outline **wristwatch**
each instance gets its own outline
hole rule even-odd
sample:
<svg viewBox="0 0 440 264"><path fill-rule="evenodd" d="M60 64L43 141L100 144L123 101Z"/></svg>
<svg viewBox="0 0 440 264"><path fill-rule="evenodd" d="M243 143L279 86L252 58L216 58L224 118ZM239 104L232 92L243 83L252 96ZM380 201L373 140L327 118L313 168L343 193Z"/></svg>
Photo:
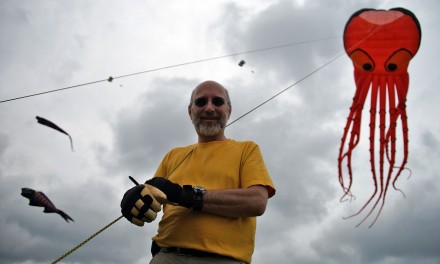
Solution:
<svg viewBox="0 0 440 264"><path fill-rule="evenodd" d="M199 186L193 186L194 193L195 193L193 205L192 207L194 211L200 211L203 207L203 197L206 191L207 190L203 187Z"/></svg>

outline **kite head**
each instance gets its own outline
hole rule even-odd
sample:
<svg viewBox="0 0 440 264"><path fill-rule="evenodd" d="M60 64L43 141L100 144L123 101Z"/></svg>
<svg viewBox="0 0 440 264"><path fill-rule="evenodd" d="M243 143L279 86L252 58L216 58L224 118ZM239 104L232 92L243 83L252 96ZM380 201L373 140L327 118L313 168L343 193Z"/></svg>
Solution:
<svg viewBox="0 0 440 264"><path fill-rule="evenodd" d="M421 38L421 30L419 22L412 12L403 8L394 8L389 10L363 9L353 14L346 24L343 40L345 49L353 63L357 74L379 74L392 75L396 74L407 73L409 61L413 58L419 49Z"/></svg>
<svg viewBox="0 0 440 264"><path fill-rule="evenodd" d="M35 192L36 191L29 188L22 188L21 191L22 189L21 195L27 198L31 198L32 196Z"/></svg>

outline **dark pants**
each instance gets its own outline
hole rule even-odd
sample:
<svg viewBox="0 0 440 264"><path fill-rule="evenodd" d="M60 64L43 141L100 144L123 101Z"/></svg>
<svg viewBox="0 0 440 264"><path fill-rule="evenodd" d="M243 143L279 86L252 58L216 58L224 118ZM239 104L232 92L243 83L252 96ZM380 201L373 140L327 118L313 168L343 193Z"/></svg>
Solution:
<svg viewBox="0 0 440 264"><path fill-rule="evenodd" d="M154 240L151 247L151 252L154 258L150 262L150 264L203 264L207 263L207 264L211 263L216 264L244 264L246 263L228 257L224 257L219 255L211 256L195 256L184 254L180 254L176 252L168 252L164 249L160 248Z"/></svg>
<svg viewBox="0 0 440 264"><path fill-rule="evenodd" d="M173 252L166 253L162 252L158 252L153 258L150 262L150 264L210 264L208 263L217 264L245 264L245 263L231 258L225 257L199 257L184 255L179 255Z"/></svg>

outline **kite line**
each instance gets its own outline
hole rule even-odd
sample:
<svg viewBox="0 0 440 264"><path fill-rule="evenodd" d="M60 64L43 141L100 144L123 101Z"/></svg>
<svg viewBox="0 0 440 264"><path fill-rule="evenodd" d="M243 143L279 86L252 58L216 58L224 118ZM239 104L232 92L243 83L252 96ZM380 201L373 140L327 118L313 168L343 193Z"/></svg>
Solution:
<svg viewBox="0 0 440 264"><path fill-rule="evenodd" d="M114 220L109 224L104 227L76 246L70 250L54 261L51 263L53 264L57 263L72 253L79 248L92 239L99 234L112 225L121 219L123 217L122 215L120 216Z"/></svg>
<svg viewBox="0 0 440 264"><path fill-rule="evenodd" d="M252 50L214 57L187 62L166 66L147 70L113 77L111 76L105 79L89 82L61 88L46 91L27 95L8 99L0 100L0 103L3 103L16 100L27 98L50 93L57 92L80 87L94 84L102 82L111 82L116 79L119 79L152 72L157 71L178 67L184 66L197 63L221 59L234 56L245 54L255 53L270 50L282 48L307 44L331 39L339 38L342 36L332 36L334 37L329 37L299 42L284 44L276 46L269 47Z"/></svg>
<svg viewBox="0 0 440 264"><path fill-rule="evenodd" d="M227 126L228 126L234 123L252 112L267 103L272 100L276 97L298 84L320 70L327 66L340 57L346 53L342 52L336 56L314 70L289 86L282 90L263 102L258 105L229 123Z"/></svg>

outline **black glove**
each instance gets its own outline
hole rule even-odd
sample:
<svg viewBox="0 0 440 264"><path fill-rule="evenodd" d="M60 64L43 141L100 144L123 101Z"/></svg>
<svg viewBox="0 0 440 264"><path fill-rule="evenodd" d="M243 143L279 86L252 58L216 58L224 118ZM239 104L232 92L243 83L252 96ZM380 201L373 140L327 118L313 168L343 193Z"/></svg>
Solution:
<svg viewBox="0 0 440 264"><path fill-rule="evenodd" d="M132 223L139 226L143 226L145 222L150 222L156 219L157 213L161 211L161 206L156 200L151 193L147 185L141 184L130 189L125 193L121 202L121 211L124 217Z"/></svg>
<svg viewBox="0 0 440 264"><path fill-rule="evenodd" d="M156 177L144 182L148 185L151 185L158 189L165 194L167 202L166 203L183 206L183 207L190 208L194 205L195 195L192 185L185 185L182 187L178 184L172 182L162 177Z"/></svg>

